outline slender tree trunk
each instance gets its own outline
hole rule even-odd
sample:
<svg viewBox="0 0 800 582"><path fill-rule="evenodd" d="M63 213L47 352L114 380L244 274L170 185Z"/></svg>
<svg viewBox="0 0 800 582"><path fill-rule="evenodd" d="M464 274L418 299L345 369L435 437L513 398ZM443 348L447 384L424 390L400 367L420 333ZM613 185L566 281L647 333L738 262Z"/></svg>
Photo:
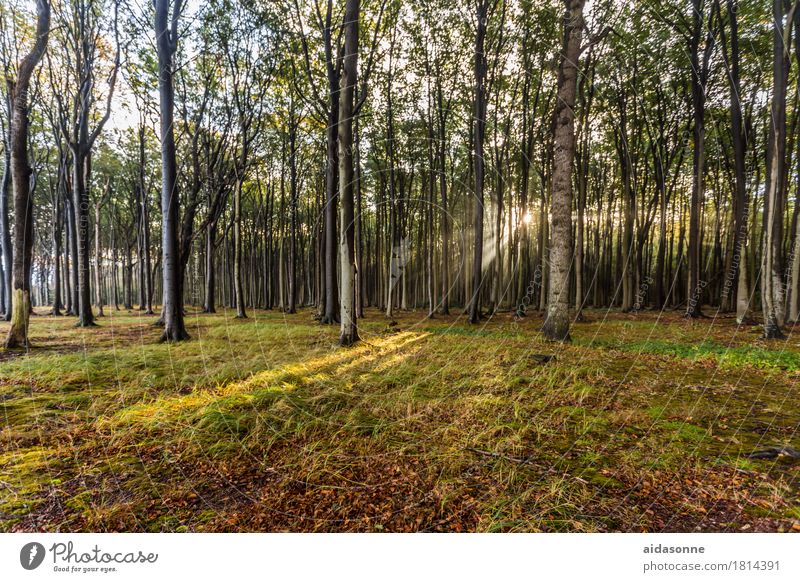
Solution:
<svg viewBox="0 0 800 582"><path fill-rule="evenodd" d="M339 190L341 198L341 225L340 248L341 276L341 316L340 345L350 346L359 340L355 299L356 270L355 255L353 133L354 93L357 80L358 35L360 12L360 0L346 0L344 20L345 50L342 69L338 132L339 152Z"/></svg>
<svg viewBox="0 0 800 582"><path fill-rule="evenodd" d="M783 32L784 6L783 0L773 0L773 64L774 86L769 131L769 141L767 149L767 186L765 198L765 230L762 266L763 289L764 337L770 339L783 337L781 329L784 323L784 292L781 254L783 241L783 174L785 162L787 63Z"/></svg>
<svg viewBox="0 0 800 582"><path fill-rule="evenodd" d="M791 264L791 286L790 291L788 321L796 324L800 319L800 228L797 222L797 213L800 206L800 179L797 183L798 184L795 196L795 209L794 234L792 243ZM796 7L794 13L795 47L795 60L800 64L800 7ZM800 140L798 140L797 155L796 165L800 169ZM797 90L800 91L800 80L797 81Z"/></svg>
<svg viewBox="0 0 800 582"><path fill-rule="evenodd" d="M6 129L6 142L4 146L4 170L2 180L0 184L0 246L2 251L3 277L2 281L4 301L3 319L7 322L11 320L13 300L12 286L13 258L8 197L11 189L12 176L11 159L11 127ZM10 122L13 116L12 103L13 97L10 88L6 96L7 118Z"/></svg>
<svg viewBox="0 0 800 582"><path fill-rule="evenodd" d="M43 55L48 42L50 19L50 6L48 0L38 0L36 38L33 49L19 63L17 81L8 80L8 91L12 101L12 113L10 127L11 170L14 195L14 224L13 290L11 325L4 344L6 348L29 347L28 328L31 309L31 280L33 237L33 194L31 190L31 177L32 171L28 158L29 113L28 92L31 76Z"/></svg>
<svg viewBox="0 0 800 582"><path fill-rule="evenodd" d="M733 254L723 291L723 307L729 310L735 301L738 322L743 323L750 318L750 289L747 264L748 212L749 205L746 180L746 167L747 137L743 121L740 75L740 56L737 13L738 9L735 0L727 0L727 8L730 27L730 59L727 58L727 47L723 46L723 57L727 64L731 107L731 128L734 158L735 190L734 213L734 233ZM721 40L725 43L724 26L721 30Z"/></svg>
<svg viewBox="0 0 800 582"><path fill-rule="evenodd" d="M102 196L95 204L95 219L94 223L95 251L95 303L98 309L97 316L100 317L104 316L103 305L103 278L102 267L101 244L101 211L105 202L110 195L111 184L110 179L106 184L105 190Z"/></svg>
<svg viewBox="0 0 800 582"><path fill-rule="evenodd" d="M206 227L206 234L205 238L206 246L206 251L205 255L206 267L205 277L206 285L205 292L204 313L216 313L215 304L216 283L215 272L215 263L214 259L215 255L216 221L211 221Z"/></svg>
<svg viewBox="0 0 800 582"><path fill-rule="evenodd" d="M439 189L439 194L441 201L440 221L441 225L441 301L440 310L443 315L449 315L449 298L451 281L450 272L450 218L449 214L446 169L446 122L447 114L444 100L441 75L436 75L434 81L436 90L438 139L436 144L437 150L437 162Z"/></svg>
<svg viewBox="0 0 800 582"><path fill-rule="evenodd" d="M95 325L91 304L90 273L89 222L89 207L87 187L87 180L90 176L91 166L90 155L85 146L86 141L85 136L73 147L73 206L76 224L75 237L77 249L77 305L78 327L90 327ZM85 135L85 129L80 129L81 133ZM81 128L85 128L85 124L81 124Z"/></svg>
<svg viewBox="0 0 800 582"><path fill-rule="evenodd" d="M395 289L399 283L401 242L399 232L398 202L396 172L394 121L393 96L393 67L395 44L394 35L390 45L388 70L386 82L387 118L386 130L387 134L386 144L389 168L388 175L388 184L389 198L388 202L389 216L388 248L389 254L386 291L387 295L386 310L386 317L392 318L395 304Z"/></svg>
<svg viewBox="0 0 800 582"><path fill-rule="evenodd" d="M487 60L485 52L485 43L488 15L488 0L479 0L476 4L477 12L477 30L475 39L474 66L475 85L474 92L474 142L473 146L474 190L474 204L473 225L475 238L472 271L472 284L469 311L470 323L477 324L481 317L481 305L480 298L482 282L483 241L485 164L484 155L484 142L486 119L486 92Z"/></svg>
<svg viewBox="0 0 800 582"><path fill-rule="evenodd" d="M243 178L239 177L237 181L234 192L234 221L233 225L234 243L234 289L237 314L236 318L246 318L242 277L242 232L241 225L242 221L241 208L241 199L243 184Z"/></svg>
<svg viewBox="0 0 800 582"><path fill-rule="evenodd" d="M689 218L687 307L686 316L693 318L701 316L704 284L700 278L701 244L700 217L705 188L705 86L707 78L707 59L701 65L700 44L703 34L704 12L704 0L693 0L693 27L690 45L690 58L692 70L691 79L692 101L694 120L693 169L693 182L691 196ZM707 53L710 47L706 47Z"/></svg>
<svg viewBox="0 0 800 582"><path fill-rule="evenodd" d="M338 322L338 316L337 253L337 210L338 198L337 194L338 120L340 94L338 77L333 46L331 19L332 13L332 0L327 1L326 25L323 34L324 38L328 87L328 118L326 150L326 189L324 219L324 275L325 299L321 322L325 324L334 324Z"/></svg>
<svg viewBox="0 0 800 582"><path fill-rule="evenodd" d="M546 339L565 342L570 341L569 292L569 274L572 256L572 230L571 226L572 198L572 182L571 178L575 152L574 124L578 69L583 27L583 11L585 0L565 0L564 50L559 71L558 89L555 118L554 149L552 187L552 219L550 253L550 269L547 308L543 330Z"/></svg>
<svg viewBox="0 0 800 582"><path fill-rule="evenodd" d="M119 298L118 275L118 251L116 235L116 230L112 221L111 228L111 243L112 253L111 274L113 289L113 299L115 311L119 311Z"/></svg>
<svg viewBox="0 0 800 582"><path fill-rule="evenodd" d="M52 236L54 259L54 290L51 314L55 316L60 316L62 306L61 283L62 232L64 219L63 216L63 208L61 202L61 191L65 177L64 172L63 157L59 161L58 182L53 200L54 212L52 231Z"/></svg>
<svg viewBox="0 0 800 582"><path fill-rule="evenodd" d="M173 60L177 49L178 35L177 27L181 7L180 0L173 6L172 22L170 26L169 0L155 0L155 28L157 43L159 82L161 152L162 162L162 256L163 298L162 307L164 330L161 337L162 341L181 341L190 338L185 328L183 314L181 270L178 243L179 201L177 179L176 150L173 127L174 123L174 111Z"/></svg>
<svg viewBox="0 0 800 582"><path fill-rule="evenodd" d="M288 279L288 292L287 313L296 314L296 263L298 208L299 198L297 168L297 127L298 121L294 114L294 102L292 102L292 110L289 123L289 158L290 180L290 232L287 275Z"/></svg>

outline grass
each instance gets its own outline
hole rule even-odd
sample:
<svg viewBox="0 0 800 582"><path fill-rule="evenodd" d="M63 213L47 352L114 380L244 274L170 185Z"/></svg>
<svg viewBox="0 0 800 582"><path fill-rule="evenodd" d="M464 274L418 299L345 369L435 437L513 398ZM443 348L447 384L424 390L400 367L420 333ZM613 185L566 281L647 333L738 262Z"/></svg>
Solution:
<svg viewBox="0 0 800 582"><path fill-rule="evenodd" d="M796 341L763 343L752 329L737 328L730 318L690 322L671 316L587 313L588 321L574 326L572 346L553 345L542 340L536 315L517 322L504 313L477 327L457 317L426 319L421 312L400 313L394 326L374 310L360 324L363 341L354 348L337 348L338 329L314 323L309 310L295 315L259 311L242 321L227 313L188 316L191 341L175 345L160 344L151 317L110 310L97 329L77 329L69 318L33 317L31 353L0 355L0 531L20 531L705 531L798 529L798 467L786 462L750 461L741 455L761 446L797 443L799 348ZM543 364L537 353L556 356Z"/></svg>
<svg viewBox="0 0 800 582"><path fill-rule="evenodd" d="M736 369L748 366L755 368L767 370L782 370L794 372L800 370L800 353L782 350L777 345L778 349L759 346L731 347L709 340L704 340L695 344L658 340L646 340L620 344L610 342L602 346L628 352L673 356L682 359L700 360L709 359L726 368Z"/></svg>

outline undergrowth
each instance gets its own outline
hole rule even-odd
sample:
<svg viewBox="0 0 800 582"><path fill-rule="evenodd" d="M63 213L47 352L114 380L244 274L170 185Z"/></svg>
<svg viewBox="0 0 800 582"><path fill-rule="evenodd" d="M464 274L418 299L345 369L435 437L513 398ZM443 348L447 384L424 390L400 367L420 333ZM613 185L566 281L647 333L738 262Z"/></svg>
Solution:
<svg viewBox="0 0 800 582"><path fill-rule="evenodd" d="M76 329L68 318L34 317L31 353L0 359L0 530L225 531L606 531L790 529L795 523L797 469L792 464L748 461L742 454L760 446L792 442L797 421L797 389L792 378L775 372L800 370L800 356L791 342L764 344L733 336L731 323L689 327L678 319L666 325L652 316L591 318L573 329L573 346L550 345L540 338L538 316L515 321L506 313L473 328L457 317L428 319L417 313L398 314L392 326L375 310L360 322L363 341L351 350L335 347L337 329L315 323L308 311L295 315L259 311L246 321L227 315L189 315L191 342L161 345L151 317L111 311L97 329ZM663 327L667 339L651 339Z"/></svg>

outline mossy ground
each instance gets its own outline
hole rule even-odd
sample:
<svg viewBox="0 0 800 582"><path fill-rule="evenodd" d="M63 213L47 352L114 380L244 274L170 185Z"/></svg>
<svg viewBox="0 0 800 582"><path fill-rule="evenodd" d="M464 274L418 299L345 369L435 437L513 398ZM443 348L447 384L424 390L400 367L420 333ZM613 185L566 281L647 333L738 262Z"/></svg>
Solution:
<svg viewBox="0 0 800 582"><path fill-rule="evenodd" d="M800 341L793 335L786 341L763 342L757 328L737 327L732 317L686 321L679 314L587 312L588 321L574 326L572 346L546 343L538 332L542 319L534 314L517 323L506 312L477 327L457 316L427 320L420 312L400 313L395 326L373 309L360 324L363 342L353 348L337 348L338 328L316 324L308 310L290 316L277 312L251 312L248 320L234 319L234 312L187 316L192 340L178 345L161 344L153 317L108 309L98 328L76 329L72 318L33 316L30 353L0 352L0 531L707 531L800 529L800 463L746 460L742 455L762 446L797 443L800 414ZM556 356L545 363L536 354Z"/></svg>

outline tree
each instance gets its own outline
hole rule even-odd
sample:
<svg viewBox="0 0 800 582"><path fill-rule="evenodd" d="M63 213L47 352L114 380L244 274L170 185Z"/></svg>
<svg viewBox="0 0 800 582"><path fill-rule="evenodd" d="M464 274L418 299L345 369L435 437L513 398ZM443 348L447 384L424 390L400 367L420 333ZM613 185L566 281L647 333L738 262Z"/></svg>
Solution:
<svg viewBox="0 0 800 582"><path fill-rule="evenodd" d="M28 96L31 78L47 47L50 28L50 5L48 0L37 0L37 19L36 36L33 48L21 61L18 68L16 81L8 79L8 93L12 101L10 131L11 169L14 199L15 221L13 271L13 292L11 326L5 341L5 348L28 347L28 330L31 305L31 275L33 243L33 202L30 179L32 172L28 156L29 110Z"/></svg>
<svg viewBox="0 0 800 582"><path fill-rule="evenodd" d="M783 210L786 132L786 101L788 62L788 48L784 39L784 0L773 0L773 95L770 115L769 136L767 147L767 181L765 198L764 221L765 231L762 256L762 295L764 323L764 337L768 339L783 338L781 328L784 323L784 291L782 265L783 229ZM788 25L790 31L791 21Z"/></svg>
<svg viewBox="0 0 800 582"><path fill-rule="evenodd" d="M748 203L746 177L746 169L747 137L743 119L741 76L740 71L740 55L738 25L738 6L735 0L726 0L727 13L730 27L730 54L729 56L724 27L721 27L722 56L728 73L730 100L731 133L733 148L735 184L734 213L734 230L733 255L726 278L723 299L730 305L736 303L737 322L742 323L748 318L750 310L750 289L746 259L746 249L748 225ZM717 0L716 9L720 12L719 0Z"/></svg>
<svg viewBox="0 0 800 582"><path fill-rule="evenodd" d="M66 87L77 87L63 96L57 91L58 106L62 112L70 110L70 118L66 115L60 115L62 133L72 153L72 207L74 214L74 236L77 252L75 259L77 273L76 304L79 327L95 326L91 305L90 272L90 243L89 192L91 180L91 160L92 148L111 115L113 98L120 61L120 45L118 29L118 0L114 0L113 31L116 47L108 78L108 85L103 110L98 120L95 105L98 99L96 78L104 50L101 32L101 19L103 8L98 0L79 0L57 12L66 40L62 43L65 52L64 61L71 66L69 82ZM90 125L94 120L95 126L91 130Z"/></svg>
<svg viewBox="0 0 800 582"><path fill-rule="evenodd" d="M482 285L483 242L485 163L484 154L484 140L486 128L486 80L488 67L485 46L488 21L491 12L497 4L496 0L490 5L491 0L476 0L476 28L474 56L474 76L475 80L473 105L474 109L473 130L474 213L474 248L472 272L472 285L469 312L470 323L474 324L480 322L481 312L480 296Z"/></svg>
<svg viewBox="0 0 800 582"><path fill-rule="evenodd" d="M327 83L327 99L321 97L312 76L312 66L307 38L302 25L302 18L298 1L294 0L296 16L300 24L300 38L302 43L306 73L313 92L311 100L318 115L326 121L326 149L323 262L324 268L324 301L320 302L320 322L328 324L338 323L338 304L336 276L336 215L338 200L337 196L338 144L339 83L342 63L340 37L333 38L334 25L333 0L327 0L324 17L317 1L314 2L315 21L322 35L324 70Z"/></svg>
<svg viewBox="0 0 800 582"><path fill-rule="evenodd" d="M3 317L6 321L10 321L12 313L11 307L13 298L12 289L13 254L9 216L8 201L12 178L11 163L11 134L9 126L12 115L12 96L4 92L3 96L4 106L7 110L8 123L3 123L4 169L2 179L0 183L0 248L2 264L2 273ZM9 71L6 71L6 78L9 78Z"/></svg>
<svg viewBox="0 0 800 582"><path fill-rule="evenodd" d="M102 195L96 200L95 205L94 241L95 247L95 304L97 308L97 316L100 317L104 316L103 304L104 304L102 285L103 276L102 267L101 238L101 212L103 207L110 197L112 185L110 178L107 178L105 187Z"/></svg>
<svg viewBox="0 0 800 582"><path fill-rule="evenodd" d="M162 230L163 316L164 330L161 337L162 341L181 341L189 339L184 322L180 260L178 242L179 198L177 179L176 147L174 133L174 87L173 83L174 61L178 46L178 26L182 8L182 0L175 0L170 14L170 0L155 0L155 27L158 64L162 174L161 204L162 208Z"/></svg>
<svg viewBox="0 0 800 582"><path fill-rule="evenodd" d="M9 194L11 190L11 136L10 127L12 116L12 96L8 91L7 83L2 83L0 90L2 114L0 114L0 131L3 143L3 174L0 183L0 272L0 293L2 297L2 318L7 321L11 320L13 253L10 223L9 200ZM0 58L2 58L3 78L8 79L12 78L12 54L9 27L10 15L3 8L0 12Z"/></svg>
<svg viewBox="0 0 800 582"><path fill-rule="evenodd" d="M340 345L347 346L354 344L358 339L355 286L356 282L355 241L354 189L353 134L354 98L358 75L358 63L360 0L346 0L344 27L344 52L340 87L338 139L339 145L339 188L341 199L341 212L340 217L341 227L340 244L341 280L341 319Z"/></svg>
<svg viewBox="0 0 800 582"><path fill-rule="evenodd" d="M548 299L543 331L545 337L550 340L565 342L570 341L569 292L569 279L572 256L572 171L575 153L575 116L574 109L576 100L578 69L584 24L583 13L585 0L564 0L565 10L563 53L560 60L557 97L554 121L554 149L553 162L550 257Z"/></svg>
<svg viewBox="0 0 800 582"><path fill-rule="evenodd" d="M714 45L714 35L710 22L705 37L705 46L701 49L704 35L706 0L692 0L692 30L689 42L691 73L691 81L694 141L693 148L693 183L691 192L688 253L689 257L686 317L696 318L702 315L703 285L700 278L700 267L701 255L700 236L701 205L705 192L705 139L706 135L705 118L707 84L709 79L710 61Z"/></svg>

